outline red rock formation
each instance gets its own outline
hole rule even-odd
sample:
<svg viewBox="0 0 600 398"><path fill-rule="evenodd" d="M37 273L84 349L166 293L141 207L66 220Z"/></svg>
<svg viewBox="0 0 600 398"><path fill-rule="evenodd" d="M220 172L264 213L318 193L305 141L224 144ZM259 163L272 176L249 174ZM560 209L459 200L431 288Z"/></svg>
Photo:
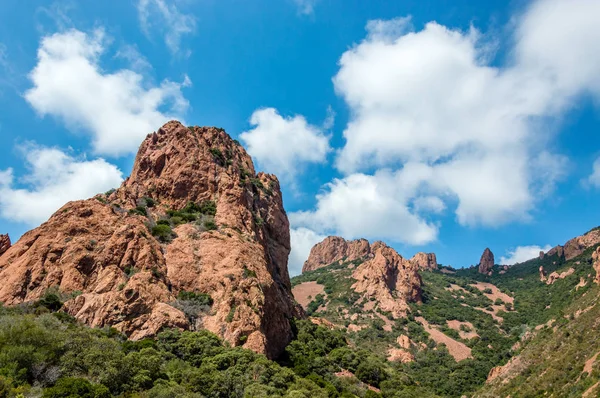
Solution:
<svg viewBox="0 0 600 398"><path fill-rule="evenodd" d="M11 241L9 236L7 233L6 235L0 234L0 256L6 252L11 246Z"/></svg>
<svg viewBox="0 0 600 398"><path fill-rule="evenodd" d="M349 241L337 236L329 236L312 248L309 257L303 265L302 272L312 271L339 261L352 261L364 258L371 254L371 248L369 242L365 239L361 239Z"/></svg>
<svg viewBox="0 0 600 398"><path fill-rule="evenodd" d="M568 261L576 257L582 253L588 248L600 243L600 229L595 228L582 235L569 240L563 245L565 246L558 245L554 247L546 253L546 256L551 256L556 255L560 258L563 258ZM540 258L543 258L543 252L540 253Z"/></svg>
<svg viewBox="0 0 600 398"><path fill-rule="evenodd" d="M551 256L556 255L560 258L562 258L564 255L564 250L563 246L559 245L558 245L554 247L547 252L546 255L550 257Z"/></svg>
<svg viewBox="0 0 600 398"><path fill-rule="evenodd" d="M204 327L222 336L233 345L240 345L271 356L277 356L292 337L290 319L303 313L292 299L287 263L290 248L288 219L284 210L278 181L275 176L255 172L249 155L220 128L188 128L173 120L146 138L139 149L131 176L111 196L69 203L53 215L48 222L24 235L0 260L0 301L11 304L39 299L50 287L58 287L62 294L76 296L65 302L65 309L80 320L92 326L111 325L134 339L150 336L165 327L193 328ZM174 228L175 236L171 243L159 243L148 230L171 209L181 209L189 202L201 203L210 200L216 204L216 216L203 216L198 222L183 224ZM210 294L214 300L212 311L201 316L194 325L173 303L181 290ZM145 210L147 216L129 214L137 205L149 202L155 204ZM214 222L216 230L206 230L204 221Z"/></svg>
<svg viewBox="0 0 600 398"><path fill-rule="evenodd" d="M540 281L545 282L546 282L547 278L547 274L543 266L541 266L539 267Z"/></svg>
<svg viewBox="0 0 600 398"><path fill-rule="evenodd" d="M353 273L353 277L357 281L351 286L355 291L363 294L364 298L374 299L380 309L387 312L391 312L395 318L405 316L409 309L408 302L421 302L421 278L418 272L418 268L415 264L399 255L395 250L381 242L375 242L371 247L373 257L359 265Z"/></svg>
<svg viewBox="0 0 600 398"><path fill-rule="evenodd" d="M486 248L483 253L480 260L479 265L479 273L489 275L491 275L493 269L494 263L494 256L490 249Z"/></svg>
<svg viewBox="0 0 600 398"><path fill-rule="evenodd" d="M593 229L585 234L572 239L566 242L564 246L564 254L565 260L569 260L579 255L589 247L593 246L600 243L600 229Z"/></svg>
<svg viewBox="0 0 600 398"><path fill-rule="evenodd" d="M596 273L596 275L594 281L598 284L600 284L600 247L598 247L592 254L593 267Z"/></svg>
<svg viewBox="0 0 600 398"><path fill-rule="evenodd" d="M410 260L412 262L420 269L425 270L437 270L437 261L435 253L429 253L419 252L413 256Z"/></svg>
<svg viewBox="0 0 600 398"><path fill-rule="evenodd" d="M548 275L546 282L546 284L550 285L555 283L558 279L563 279L571 275L575 272L575 268L569 268L568 270L561 273L559 273L555 271Z"/></svg>

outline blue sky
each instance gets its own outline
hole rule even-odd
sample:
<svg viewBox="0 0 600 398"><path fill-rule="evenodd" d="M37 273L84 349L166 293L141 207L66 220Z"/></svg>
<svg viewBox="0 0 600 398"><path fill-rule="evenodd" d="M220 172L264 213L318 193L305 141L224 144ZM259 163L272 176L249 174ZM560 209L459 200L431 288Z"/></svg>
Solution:
<svg viewBox="0 0 600 398"><path fill-rule="evenodd" d="M135 0L94 2L5 0L0 15L0 230L9 232L13 240L45 220L66 201L88 197L118 185L130 171L138 143L167 120L177 118L188 124L220 126L239 139L253 156L258 169L277 174L282 181L285 205L292 225L291 273L297 273L311 246L329 234L386 241L407 257L419 251L435 251L439 262L460 267L475 264L486 246L505 262L521 261L599 225L600 164L599 158L600 32L595 16L600 15L600 3L593 0L475 1L227 0Z"/></svg>

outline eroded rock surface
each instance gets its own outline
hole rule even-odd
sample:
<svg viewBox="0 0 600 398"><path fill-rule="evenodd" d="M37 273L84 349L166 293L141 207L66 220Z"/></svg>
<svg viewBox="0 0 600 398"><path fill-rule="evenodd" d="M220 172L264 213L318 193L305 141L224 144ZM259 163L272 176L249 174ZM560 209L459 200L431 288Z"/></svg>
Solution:
<svg viewBox="0 0 600 398"><path fill-rule="evenodd" d="M366 239L360 239L349 241L337 236L329 236L312 248L309 257L303 265L302 272L312 271L339 261L352 261L364 258L371 254L371 247L369 243Z"/></svg>
<svg viewBox="0 0 600 398"><path fill-rule="evenodd" d="M375 242L371 248L373 257L364 262L357 267L352 276L357 281L351 286L354 290L369 299L374 299L382 311L390 312L394 318L405 316L408 311L408 302L421 302L421 278L418 272L418 267L412 262L403 258L392 248L381 242Z"/></svg>
<svg viewBox="0 0 600 398"><path fill-rule="evenodd" d="M492 252L489 248L486 248L483 253L480 259L478 271L482 274L491 275L493 269L494 263L494 256Z"/></svg>
<svg viewBox="0 0 600 398"><path fill-rule="evenodd" d="M413 256L410 260L412 262L420 269L425 270L437 270L437 261L435 253L429 253L419 252Z"/></svg>
<svg viewBox="0 0 600 398"><path fill-rule="evenodd" d="M240 345L271 356L277 356L292 337L291 318L304 314L292 298L287 263L290 247L289 224L283 205L278 179L273 175L256 173L251 159L244 149L221 129L202 127L188 128L173 120L148 136L139 149L131 176L115 192L87 200L68 203L41 226L27 233L0 258L0 301L10 304L36 300L52 287L68 298L64 308L78 319L92 326L111 325L135 340L152 335L166 327L193 328L204 327L222 336L233 345ZM211 310L193 319L178 308L176 297L180 291L209 294L215 302ZM199 215L198 220L182 220L171 212L185 208L190 203L213 203L216 211ZM150 232L159 219L173 227L172 239L157 240Z"/></svg>
<svg viewBox="0 0 600 398"><path fill-rule="evenodd" d="M6 252L11 246L11 242L10 238L8 234L0 234L0 256Z"/></svg>

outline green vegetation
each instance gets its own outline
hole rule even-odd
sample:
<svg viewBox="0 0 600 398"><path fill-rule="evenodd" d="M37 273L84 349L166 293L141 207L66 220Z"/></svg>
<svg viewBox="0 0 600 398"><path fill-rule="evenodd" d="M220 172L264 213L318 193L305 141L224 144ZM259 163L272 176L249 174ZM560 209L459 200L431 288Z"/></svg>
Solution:
<svg viewBox="0 0 600 398"><path fill-rule="evenodd" d="M157 238L160 242L166 243L170 242L173 238L174 237L174 233L169 225L162 224L158 224L153 227L152 228L151 232L153 236Z"/></svg>

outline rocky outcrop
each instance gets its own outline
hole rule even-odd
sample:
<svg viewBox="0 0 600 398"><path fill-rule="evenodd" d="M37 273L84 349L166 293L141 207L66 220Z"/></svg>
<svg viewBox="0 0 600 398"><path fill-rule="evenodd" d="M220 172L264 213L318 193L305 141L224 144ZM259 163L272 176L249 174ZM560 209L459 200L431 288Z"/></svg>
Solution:
<svg viewBox="0 0 600 398"><path fill-rule="evenodd" d="M540 281L542 282L546 282L547 280L547 274L543 266L540 266L539 269Z"/></svg>
<svg viewBox="0 0 600 398"><path fill-rule="evenodd" d="M329 236L312 248L308 258L303 265L302 272L312 271L339 261L352 261L364 258L371 254L371 247L369 243L366 239L360 239L349 241L337 236Z"/></svg>
<svg viewBox="0 0 600 398"><path fill-rule="evenodd" d="M592 254L592 264L596 274L594 281L598 284L600 284L600 247L598 247Z"/></svg>
<svg viewBox="0 0 600 398"><path fill-rule="evenodd" d="M560 245L558 245L550 249L546 254L546 256L550 257L556 255L560 258L563 258L564 256L564 247Z"/></svg>
<svg viewBox="0 0 600 398"><path fill-rule="evenodd" d="M492 252L489 248L486 248L483 253L480 260L478 267L478 271L482 274L491 275L495 261L494 260L494 256Z"/></svg>
<svg viewBox="0 0 600 398"><path fill-rule="evenodd" d="M571 275L575 272L575 268L569 268L568 270L560 273L556 272L557 271L550 273L552 274L548 275L547 279L545 280L546 284L550 285L554 284L557 280L566 278L567 277Z"/></svg>
<svg viewBox="0 0 600 398"><path fill-rule="evenodd" d="M340 261L348 262L370 258L374 256L374 249L366 239L360 239L349 241L337 236L329 236L312 248L308 258L303 265L302 272L312 271ZM419 252L413 256L410 260L417 268L424 270L433 270L437 269L437 261L435 253L429 253Z"/></svg>
<svg viewBox="0 0 600 398"><path fill-rule="evenodd" d="M220 335L233 345L240 345L273 357L279 354L292 337L291 318L303 314L292 298L287 263L290 247L289 224L283 205L278 180L272 175L255 172L252 161L244 149L221 129L213 128L186 127L173 120L146 138L139 149L131 175L116 192L87 200L68 203L41 226L25 234L10 250L0 257L0 301L11 305L38 299L50 289L58 289L66 300L65 310L90 326L113 326L134 340L150 336L167 327L192 329L202 327ZM193 313L176 299L181 291L208 294L214 299L211 311ZM163 232L160 241L151 235L153 230ZM159 221L164 226L155 229Z"/></svg>
<svg viewBox="0 0 600 398"><path fill-rule="evenodd" d="M10 238L8 234L0 234L0 256L6 252L11 246L11 242Z"/></svg>
<svg viewBox="0 0 600 398"><path fill-rule="evenodd" d="M403 258L395 250L381 242L375 242L371 247L372 257L358 266L351 276L357 281L351 286L355 291L362 294L367 299L374 300L382 311L389 312L396 318L405 316L409 309L408 302L421 302L421 278L418 272L418 267L412 262Z"/></svg>
<svg viewBox="0 0 600 398"><path fill-rule="evenodd" d="M545 254L547 256L557 255L559 258L563 258L568 261L583 253L586 249L600 243L600 229L595 228L582 235L569 240L563 245L565 246L558 245L554 247ZM540 253L540 258L543 258L542 253Z"/></svg>
<svg viewBox="0 0 600 398"><path fill-rule="evenodd" d="M429 270L429 271L437 269L437 261L435 253L429 253L419 252L413 256L410 260L413 263L420 269L425 270Z"/></svg>

